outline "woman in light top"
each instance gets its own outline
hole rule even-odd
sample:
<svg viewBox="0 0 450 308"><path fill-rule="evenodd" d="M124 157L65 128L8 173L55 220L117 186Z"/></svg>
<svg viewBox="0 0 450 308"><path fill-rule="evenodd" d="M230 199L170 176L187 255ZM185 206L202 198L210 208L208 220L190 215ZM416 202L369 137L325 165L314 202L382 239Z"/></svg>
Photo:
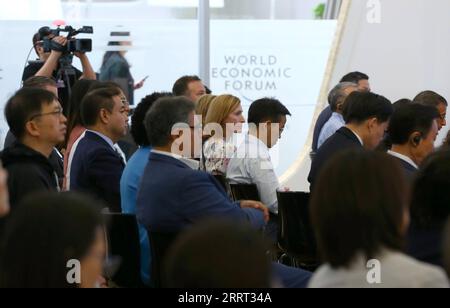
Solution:
<svg viewBox="0 0 450 308"><path fill-rule="evenodd" d="M203 147L203 163L205 171L215 175L225 175L229 161L236 151L236 146L233 142L234 133L242 133L242 125L245 121L240 99L231 95L222 95L217 97L212 101L205 120L204 126L204 130L210 137L205 143Z"/></svg>
<svg viewBox="0 0 450 308"><path fill-rule="evenodd" d="M409 226L409 211L408 192L403 173L399 164L391 157L383 153L352 150L337 154L323 169L314 188L310 205L312 222L315 231L319 252L324 264L315 273L310 282L311 288L393 288L449 287L448 279L442 269L418 261L403 253L404 240Z"/></svg>

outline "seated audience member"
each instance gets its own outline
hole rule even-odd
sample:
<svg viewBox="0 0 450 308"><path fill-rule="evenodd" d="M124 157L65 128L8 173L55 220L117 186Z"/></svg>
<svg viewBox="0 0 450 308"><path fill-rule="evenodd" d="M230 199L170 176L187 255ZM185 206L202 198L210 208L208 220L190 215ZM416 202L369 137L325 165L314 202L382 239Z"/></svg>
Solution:
<svg viewBox="0 0 450 308"><path fill-rule="evenodd" d="M380 143L376 149L376 151L383 152L385 153L392 149L392 142L388 133L386 133L383 139ZM408 105L414 103L409 99L401 99L392 104L394 112L399 108L403 106Z"/></svg>
<svg viewBox="0 0 450 308"><path fill-rule="evenodd" d="M102 273L103 261L105 257L105 247L102 218L99 209L94 207L95 203L91 199L71 194L49 194L45 193L26 198L7 223L0 261L0 288L92 288L97 286Z"/></svg>
<svg viewBox="0 0 450 308"><path fill-rule="evenodd" d="M139 185L147 163L151 149L144 125L145 116L148 111L156 100L162 97L172 96L172 93L154 93L144 98L136 108L131 119L131 134L139 148L129 161L123 172L120 183L121 203L122 212L128 214L136 214L136 202ZM143 226L139 226L141 253L141 274L142 280L147 286L150 282L150 271L149 267L150 253L149 241L147 232Z"/></svg>
<svg viewBox="0 0 450 308"><path fill-rule="evenodd" d="M281 287L288 285L293 288L305 288L310 278L308 273L279 264L271 264L266 253L269 247L258 232L247 225L229 221L223 220L205 221L194 227L178 238L168 253L165 268L166 286L176 288L266 288Z"/></svg>
<svg viewBox="0 0 450 308"><path fill-rule="evenodd" d="M448 188L450 184L450 151L444 150L432 154L423 164L417 175L414 185L411 204L411 225L408 238L408 253L419 260L429 263L442 266L443 264L441 246L445 224L450 214L450 192Z"/></svg>
<svg viewBox="0 0 450 308"><path fill-rule="evenodd" d="M447 100L444 97L437 93L432 91L423 91L414 98L413 102L434 107L438 110L440 117L438 123L438 127L439 131L447 125L446 119L448 104Z"/></svg>
<svg viewBox="0 0 450 308"><path fill-rule="evenodd" d="M183 96L189 98L193 102L197 102L203 95L207 94L206 89L201 79L197 76L183 76L176 81L173 87L172 93L176 96Z"/></svg>
<svg viewBox="0 0 450 308"><path fill-rule="evenodd" d="M259 202L245 201L238 203L232 203L220 185L211 175L192 169L195 164L181 158L184 152L193 157L199 149L195 148L202 145L197 140L202 135L194 126L194 103L182 97L159 99L146 115L145 124L149 141L152 148L147 166L141 181L137 202L137 215L139 222L152 232L178 232L193 224L200 219L213 216L222 217L228 217L238 220L248 220L255 226L259 228L263 227L268 216L267 208ZM185 130L176 132L172 129L176 126ZM187 131L189 131L190 138L185 137ZM184 142L180 138L188 138Z"/></svg>
<svg viewBox="0 0 450 308"><path fill-rule="evenodd" d="M58 92L57 85L54 79L52 78L41 76L33 76L26 80L23 84L23 88L37 88L41 89L46 90L53 93L58 98ZM60 186L62 184L64 176L63 163L63 159L61 154L55 146L49 158L50 162L58 176ZM9 130L8 132L5 141L4 147L5 149L13 145L13 144L17 139Z"/></svg>
<svg viewBox="0 0 450 308"><path fill-rule="evenodd" d="M340 83L348 82L353 83L358 85L358 91L363 92L369 92L371 91L370 87L369 78L366 74L358 72L351 72L343 77L340 81ZM318 148L318 142L320 133L322 129L325 124L331 117L333 112L330 106L327 106L321 113L318 118L315 125L314 129L313 138L312 149L312 153L316 152Z"/></svg>
<svg viewBox="0 0 450 308"><path fill-rule="evenodd" d="M97 90L90 92L83 100L81 104L81 113L82 121L87 130L82 138L81 138L73 151L73 159L69 162L70 166L70 180L68 184L68 189L87 193L105 202L111 212L120 212L120 180L125 166L122 157L115 149L114 144L126 134L128 126L128 105L122 99L121 91L116 88L111 87Z"/></svg>
<svg viewBox="0 0 450 308"><path fill-rule="evenodd" d="M343 116L343 105L346 98L350 94L358 89L358 85L354 83L345 82L339 84L330 92L328 100L330 104L331 111L333 112L331 117L325 124L320 133L317 148L320 148L322 144L338 130L342 127L346 125Z"/></svg>
<svg viewBox="0 0 450 308"><path fill-rule="evenodd" d="M236 151L236 147L233 141L234 133L242 133L242 125L245 121L240 99L231 95L222 95L215 98L213 104L209 109L205 120L204 133L215 132L204 144L202 159L205 171L214 175L226 175L228 165L229 161Z"/></svg>
<svg viewBox="0 0 450 308"><path fill-rule="evenodd" d="M249 226L222 220L215 220L205 222L193 227L179 237L168 254L166 266L167 287L178 288L269 288L274 286L271 275L271 264L266 252L269 248L259 233Z"/></svg>
<svg viewBox="0 0 450 308"><path fill-rule="evenodd" d="M202 118L202 124L205 125L205 122L208 111L211 105L211 104L217 96L213 95L207 95L209 94L202 96L197 102L195 112L196 116L201 116Z"/></svg>
<svg viewBox="0 0 450 308"><path fill-rule="evenodd" d="M352 288L390 288L449 287L449 282L444 272L439 268L419 262L402 253L403 242L408 229L409 219L408 192L404 175L398 162L385 153L351 150L339 154L326 164L318 177L311 200L311 215L320 255L324 264L316 271L311 280L310 287L315 288L347 287Z"/></svg>
<svg viewBox="0 0 450 308"><path fill-rule="evenodd" d="M272 240L277 238L278 211L277 190L281 188L271 160L269 149L275 146L281 136L286 124L288 115L291 115L288 109L279 101L275 99L263 98L252 103L248 114L249 132L244 141L240 146L236 154L231 160L228 166L227 177L231 183L256 184L261 197L261 201L268 206L271 214L271 220L266 228L266 232Z"/></svg>
<svg viewBox="0 0 450 308"><path fill-rule="evenodd" d="M437 122L439 115L435 108L418 104L410 104L397 108L394 112L391 118L388 130L388 134L392 143L391 150L387 152L396 158L401 164L407 179L412 181L421 163L428 155L432 153L434 149L434 145L438 132L438 126Z"/></svg>
<svg viewBox="0 0 450 308"><path fill-rule="evenodd" d="M5 218L8 214L10 209L9 202L9 198L7 180L7 173L0 164L0 238L3 233L3 227L5 220Z"/></svg>
<svg viewBox="0 0 450 308"><path fill-rule="evenodd" d="M373 150L378 146L385 134L393 108L391 102L384 97L370 92L353 92L347 98L344 104L344 109L343 114L346 125L340 129L322 145L314 157L308 179L312 187L323 165L332 157L339 152L346 149L355 148Z"/></svg>
<svg viewBox="0 0 450 308"><path fill-rule="evenodd" d="M8 186L11 204L13 208L17 205L22 198L33 192L40 191L60 191L58 177L49 159L56 145L64 141L66 130L66 119L62 113L61 105L54 94L45 90L34 88L26 88L18 91L7 103L5 109L5 116L12 134L18 138L17 142L2 152L1 159L5 168L8 172Z"/></svg>

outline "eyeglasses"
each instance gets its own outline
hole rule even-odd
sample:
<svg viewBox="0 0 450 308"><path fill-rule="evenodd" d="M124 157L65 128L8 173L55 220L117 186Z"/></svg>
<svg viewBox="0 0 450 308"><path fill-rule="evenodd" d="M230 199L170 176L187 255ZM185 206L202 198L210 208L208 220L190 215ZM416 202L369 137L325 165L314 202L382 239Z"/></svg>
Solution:
<svg viewBox="0 0 450 308"><path fill-rule="evenodd" d="M62 116L63 114L63 110L64 109L60 108L58 110L51 112L47 113L37 114L31 117L30 118L28 121L32 121L37 118L40 117L50 115L58 116Z"/></svg>
<svg viewBox="0 0 450 308"><path fill-rule="evenodd" d="M440 114L440 119L442 120L446 120L446 114Z"/></svg>

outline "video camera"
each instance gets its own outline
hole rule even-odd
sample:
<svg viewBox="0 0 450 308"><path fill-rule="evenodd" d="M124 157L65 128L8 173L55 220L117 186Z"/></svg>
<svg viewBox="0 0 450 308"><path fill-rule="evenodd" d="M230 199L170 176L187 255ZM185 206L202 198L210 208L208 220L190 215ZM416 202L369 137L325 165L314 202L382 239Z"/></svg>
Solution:
<svg viewBox="0 0 450 308"><path fill-rule="evenodd" d="M44 52L50 52L53 50L62 52L68 54L75 52L81 52L83 53L92 51L92 39L76 39L73 37L81 33L88 34L93 34L93 27L89 26L84 26L77 30L70 26L66 26L62 29L59 25L57 29L52 29L49 27L43 27L39 29L39 35L43 43ZM57 36L61 36L61 32L67 32L67 44L63 46L53 41L52 39Z"/></svg>

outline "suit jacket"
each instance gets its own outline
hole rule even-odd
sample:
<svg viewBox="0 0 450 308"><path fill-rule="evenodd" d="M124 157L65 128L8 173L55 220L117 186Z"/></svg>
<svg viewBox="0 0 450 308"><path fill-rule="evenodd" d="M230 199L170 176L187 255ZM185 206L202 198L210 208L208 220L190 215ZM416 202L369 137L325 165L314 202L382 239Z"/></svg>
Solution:
<svg viewBox="0 0 450 308"><path fill-rule="evenodd" d="M400 163L405 175L405 178L412 184L414 180L418 170L413 166L409 163L404 160L397 157L393 157Z"/></svg>
<svg viewBox="0 0 450 308"><path fill-rule="evenodd" d="M321 169L330 158L334 155L340 152L348 149L357 148L363 149L363 147L356 135L352 131L346 127L342 127L321 146L318 150L312 162L311 169L308 178L308 180L312 187Z"/></svg>
<svg viewBox="0 0 450 308"><path fill-rule="evenodd" d="M137 198L137 216L139 223L152 232L173 233L180 231L200 220L211 217L228 218L234 221L248 221L257 228L262 228L264 224L263 212L253 209L241 209L239 203L232 203L224 190L212 175L192 169L178 159L155 153L150 153L149 162L144 172Z"/></svg>
<svg viewBox="0 0 450 308"><path fill-rule="evenodd" d="M104 201L112 212L121 212L120 181L125 166L121 157L103 138L96 134L86 130L84 138L80 140L74 154L71 166L70 181L70 190L83 192Z"/></svg>

